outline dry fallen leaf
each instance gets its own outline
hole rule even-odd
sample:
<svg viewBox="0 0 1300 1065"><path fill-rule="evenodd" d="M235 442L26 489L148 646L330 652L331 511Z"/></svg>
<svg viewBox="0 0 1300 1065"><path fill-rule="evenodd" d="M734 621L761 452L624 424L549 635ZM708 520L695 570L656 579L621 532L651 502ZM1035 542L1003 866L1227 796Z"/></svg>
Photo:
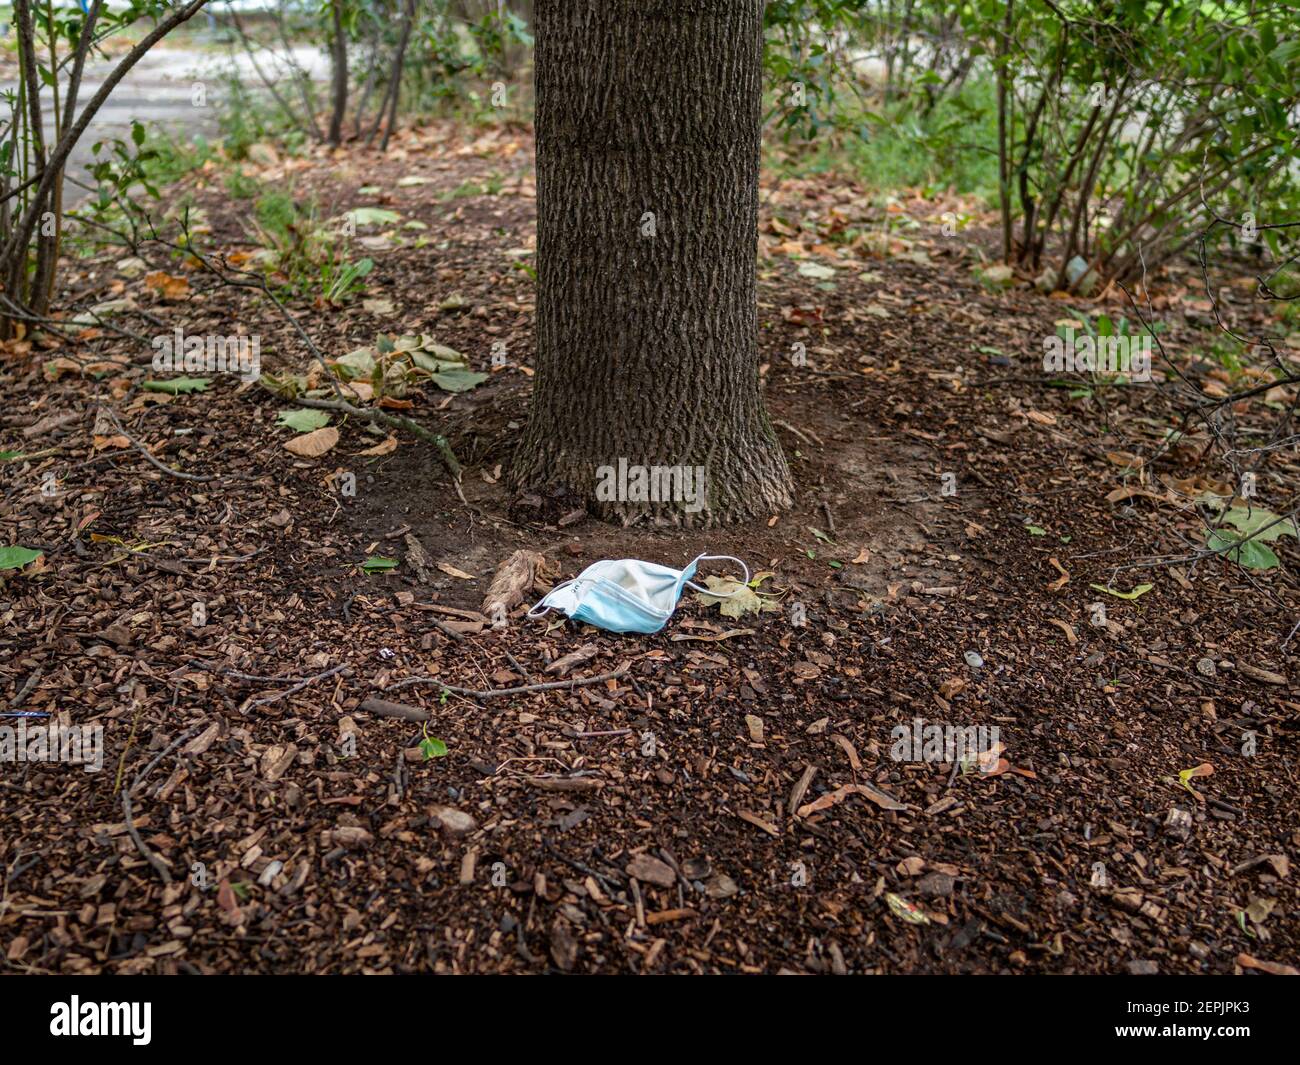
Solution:
<svg viewBox="0 0 1300 1065"><path fill-rule="evenodd" d="M1281 963L1259 960L1246 953L1240 953L1235 960L1240 967L1256 969L1274 975L1300 976L1300 969Z"/></svg>
<svg viewBox="0 0 1300 1065"><path fill-rule="evenodd" d="M1064 634L1071 645L1077 645L1078 638L1073 627L1064 620L1056 619L1048 619L1049 623L1059 627Z"/></svg>
<svg viewBox="0 0 1300 1065"><path fill-rule="evenodd" d="M314 431L296 436L285 442L284 447L293 454L305 457L313 458L323 455L334 447L339 441L339 432L335 427L327 426Z"/></svg>
<svg viewBox="0 0 1300 1065"><path fill-rule="evenodd" d="M144 278L144 285L164 298L170 300L181 299L189 295L190 288L188 279L171 275L164 271L158 270L146 274Z"/></svg>
<svg viewBox="0 0 1300 1065"><path fill-rule="evenodd" d="M691 641L710 642L718 642L739 636L752 635L757 630L745 628L743 629L730 629L720 633L708 635L700 634L675 634L670 637L671 642L687 642Z"/></svg>
<svg viewBox="0 0 1300 1065"><path fill-rule="evenodd" d="M843 735L837 733L830 736L831 740L839 745L848 759L851 768L854 772L858 772L863 768L858 754L855 747L849 739Z"/></svg>
<svg viewBox="0 0 1300 1065"><path fill-rule="evenodd" d="M771 822L752 812L744 809L738 809L736 812L738 817L742 820L760 829L773 837L780 837L780 830Z"/></svg>
<svg viewBox="0 0 1300 1065"><path fill-rule="evenodd" d="M358 456L380 456L389 454L396 450L398 443L395 435L390 434L385 440L368 449L358 452Z"/></svg>
<svg viewBox="0 0 1300 1065"><path fill-rule="evenodd" d="M907 807L880 790L866 784L847 784L827 793L812 802L797 809L797 816L801 818L836 805L850 795L861 794L883 809L893 811L905 811Z"/></svg>
<svg viewBox="0 0 1300 1065"><path fill-rule="evenodd" d="M435 565L440 571L448 575L459 579L468 580L474 580L478 578L445 562L439 562Z"/></svg>

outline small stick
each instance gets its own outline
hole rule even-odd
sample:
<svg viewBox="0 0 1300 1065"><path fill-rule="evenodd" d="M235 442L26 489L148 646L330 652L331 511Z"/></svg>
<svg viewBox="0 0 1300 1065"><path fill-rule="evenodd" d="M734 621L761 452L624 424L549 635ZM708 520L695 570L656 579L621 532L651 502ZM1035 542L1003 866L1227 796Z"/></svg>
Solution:
<svg viewBox="0 0 1300 1065"><path fill-rule="evenodd" d="M158 856L147 847L133 823L133 814L130 799L130 788L122 789L122 803L126 821L126 827L129 835L140 853L146 860L158 873L166 886L172 883L170 871Z"/></svg>
<svg viewBox="0 0 1300 1065"><path fill-rule="evenodd" d="M463 642L464 636L445 623L436 619L431 619L433 626L440 632L455 642Z"/></svg>
<svg viewBox="0 0 1300 1065"><path fill-rule="evenodd" d="M821 507L825 516L828 528L827 530L830 535L834 536L836 532L834 519L828 502L823 500L821 503Z"/></svg>
<svg viewBox="0 0 1300 1065"><path fill-rule="evenodd" d="M551 690L568 689L585 686L623 677L629 671L626 665L614 671L589 678L574 678L570 680L535 684L502 689L473 690L447 684L432 677L416 677L408 678L388 686L384 691L392 691L412 685L423 684L437 685L446 691L472 698L484 699Z"/></svg>
<svg viewBox="0 0 1300 1065"><path fill-rule="evenodd" d="M192 659L185 664L220 674L232 678L249 681L278 683L293 682L316 679L292 676L270 676L249 674Z"/></svg>
<svg viewBox="0 0 1300 1065"><path fill-rule="evenodd" d="M787 422L773 419L772 424L779 428L785 429L807 445L811 446L815 443L820 446L824 446L823 442L810 431L806 433Z"/></svg>
<svg viewBox="0 0 1300 1065"><path fill-rule="evenodd" d="M24 703L36 686L43 674L43 667L38 666L29 677L21 689L10 702L10 710L16 710Z"/></svg>
<svg viewBox="0 0 1300 1065"><path fill-rule="evenodd" d="M155 457L144 445L129 434L111 409L102 407L118 432L130 442L150 463L163 472L179 479L197 482L209 482L215 480L214 476L192 474L178 471L168 466Z"/></svg>
<svg viewBox="0 0 1300 1065"><path fill-rule="evenodd" d="M528 672L509 651L504 651L505 657L509 660L516 672L526 680L528 679Z"/></svg>
<svg viewBox="0 0 1300 1065"><path fill-rule="evenodd" d="M154 767L168 754L195 733L197 729L191 728L181 734L161 751L135 778L129 787L122 789L122 802L128 834L143 857L158 873L166 886L172 884L172 877L168 868L157 855L147 847L133 823L133 812L130 796L132 791L141 784Z"/></svg>
<svg viewBox="0 0 1300 1065"><path fill-rule="evenodd" d="M602 731L578 732L566 727L561 730L563 735L572 739L584 739L602 737L613 737L629 735L633 734L633 730L628 728Z"/></svg>
<svg viewBox="0 0 1300 1065"><path fill-rule="evenodd" d="M278 701L295 693L318 681L340 673L350 676L351 672L347 664L342 664L315 676L306 678L286 691L252 701L244 708L245 712L258 706L264 705Z"/></svg>

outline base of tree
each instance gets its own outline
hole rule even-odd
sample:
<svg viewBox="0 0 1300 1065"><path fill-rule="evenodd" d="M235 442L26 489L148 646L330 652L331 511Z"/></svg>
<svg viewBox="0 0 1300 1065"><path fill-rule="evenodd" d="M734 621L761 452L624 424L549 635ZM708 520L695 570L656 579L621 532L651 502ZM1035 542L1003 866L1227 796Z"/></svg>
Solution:
<svg viewBox="0 0 1300 1065"><path fill-rule="evenodd" d="M793 504L793 483L782 449L766 419L749 430L726 433L729 445L725 451L669 463L592 453L583 456L558 449L554 435L531 423L514 462L510 480L517 492L578 501L594 517L625 526L704 527L744 522L777 514ZM619 448L627 455L636 455L635 448Z"/></svg>

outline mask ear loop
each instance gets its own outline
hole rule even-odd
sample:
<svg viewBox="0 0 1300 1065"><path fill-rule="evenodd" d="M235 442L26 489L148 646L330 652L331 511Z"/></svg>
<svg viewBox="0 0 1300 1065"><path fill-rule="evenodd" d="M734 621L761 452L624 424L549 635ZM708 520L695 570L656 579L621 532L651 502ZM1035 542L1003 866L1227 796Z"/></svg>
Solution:
<svg viewBox="0 0 1300 1065"><path fill-rule="evenodd" d="M527 612L526 618L540 618L554 608L546 604L546 599L555 592L561 589L577 583L579 578L574 578L555 585L552 588L542 600Z"/></svg>
<svg viewBox="0 0 1300 1065"><path fill-rule="evenodd" d="M699 555L690 565L707 560L723 560L732 561L738 564L744 572L744 585L748 586L750 579L750 573L744 561L733 556L709 555ZM697 591L716 598L732 598L740 594L740 589L730 593L718 593L688 580L684 582L685 585Z"/></svg>

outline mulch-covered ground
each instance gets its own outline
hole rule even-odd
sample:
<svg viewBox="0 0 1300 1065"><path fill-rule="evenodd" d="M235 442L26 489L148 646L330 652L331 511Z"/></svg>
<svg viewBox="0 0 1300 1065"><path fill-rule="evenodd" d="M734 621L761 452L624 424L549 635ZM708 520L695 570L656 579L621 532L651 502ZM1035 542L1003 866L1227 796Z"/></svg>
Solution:
<svg viewBox="0 0 1300 1065"><path fill-rule="evenodd" d="M0 362L0 448L23 455L0 464L0 543L42 550L41 559L0 582L0 702L104 731L104 769L26 762L0 765L0 954L6 972L1228 972L1300 965L1296 748L1295 542L1277 540L1282 569L1248 573L1220 558L1190 558L1205 542L1191 497L1221 479L1195 432L1151 465L1141 460L1180 419L1161 389L1129 385L1074 399L1041 371L1042 339L1080 303L981 284L979 231L944 235L941 218L957 201L876 198L831 177L764 184L759 313L767 400L799 484L797 508L754 526L681 532L607 527L548 500L512 500L502 475L527 414L533 315L531 142L526 131L433 125L405 134L387 156L355 150L252 167L328 217L366 205L397 211L401 222L361 228L358 251L376 260L365 294L335 309L302 295L287 305L330 358L388 334L426 332L493 376L468 393L417 392L402 413L447 436L465 468L460 494L428 443L335 416L340 441L317 459L290 454L275 415L293 403L224 375L206 391L174 396L142 390L152 351L106 328L10 343ZM259 334L265 372L309 372L309 351L270 303L154 246L140 252L184 283L146 282L121 250L67 263L66 285L85 305L125 299L109 322L146 338L172 331ZM776 609L732 618L689 595L657 636L615 635L522 613L549 585L602 558L635 557L680 566L702 551L746 558ZM1209 305L1177 271L1151 286L1166 348L1214 395L1223 372L1190 353L1208 342ZM252 249L251 202L232 199L215 167L170 191L196 207L199 244L217 254ZM891 757L894 726L920 722L997 728L1000 745L983 766ZM478 612L496 567L523 548L547 563L503 629ZM1281 505L1294 464L1260 478L1260 501ZM374 697L430 713L427 725L361 708ZM575 686L485 697L474 693L571 680ZM374 556L399 560L387 573L361 569ZM1238 419L1276 415L1243 404Z"/></svg>

